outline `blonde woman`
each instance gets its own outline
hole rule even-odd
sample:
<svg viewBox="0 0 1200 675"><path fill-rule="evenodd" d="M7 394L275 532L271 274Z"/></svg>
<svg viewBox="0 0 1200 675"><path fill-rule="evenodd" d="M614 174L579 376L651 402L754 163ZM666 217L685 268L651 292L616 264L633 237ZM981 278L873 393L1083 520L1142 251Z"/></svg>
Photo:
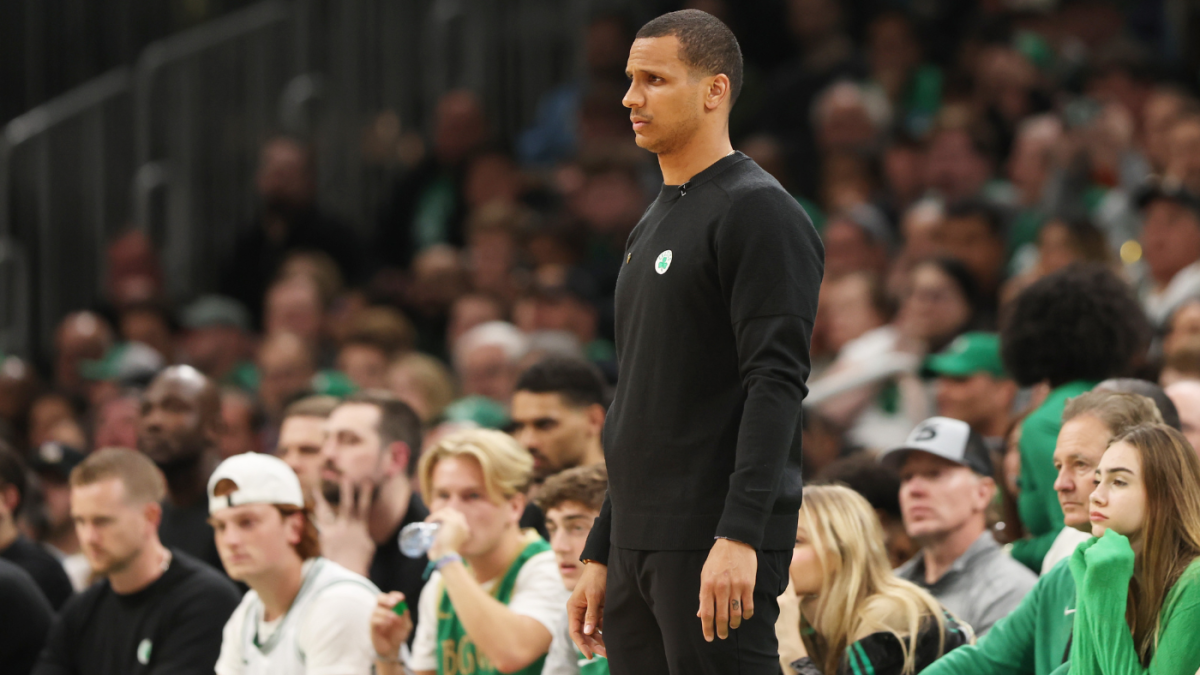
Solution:
<svg viewBox="0 0 1200 675"><path fill-rule="evenodd" d="M778 625L781 661L799 675L839 675L843 674L906 675L916 674L947 651L974 641L971 629L951 616L929 593L894 575L886 554L882 529L874 512L863 496L843 486L806 487L790 569L791 585L780 601L781 609Z"/></svg>

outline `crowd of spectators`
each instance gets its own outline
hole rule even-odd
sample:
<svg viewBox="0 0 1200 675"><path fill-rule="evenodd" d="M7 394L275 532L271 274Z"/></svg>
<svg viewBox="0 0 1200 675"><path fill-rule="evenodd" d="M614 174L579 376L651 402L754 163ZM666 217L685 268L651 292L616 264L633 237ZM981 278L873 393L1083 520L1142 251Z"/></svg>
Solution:
<svg viewBox="0 0 1200 675"><path fill-rule="evenodd" d="M882 586L869 592L951 612L934 615L953 646L996 633L939 661L998 672L1049 673L1064 661L1071 631L1039 623L1077 599L1066 560L1089 531L1088 504L1104 448L1139 425L1167 423L1183 435L1128 437L1129 453L1200 442L1200 91L1182 70L1163 5L1084 0L883 3L789 0L773 25L753 11L720 0L687 3L723 17L739 35L746 57L746 86L731 121L734 146L764 167L802 204L825 241L826 269L813 336L803 435L805 482L846 484L860 495L823 487L801 527L847 538L831 511L873 510L881 526L864 570L888 564L907 591ZM598 511L604 476L578 472L604 464L601 431L617 369L612 296L629 235L662 183L652 156L636 148L621 101L633 28L627 16L600 13L586 27L586 74L543 97L535 123L509 145L494 137L480 99L465 89L446 94L437 105L427 147L416 150L375 134L363 141L408 162L373 223L346 224L317 200L315 151L304 139L278 135L258 148L258 218L244 225L211 292L168 299L157 253L147 236L131 230L110 241L102 302L61 317L47 361L0 353L0 557L29 573L41 593L20 606L46 605L44 622L22 621L21 630L45 633L51 613L104 576L119 593L120 579L96 565L71 498L83 486L71 471L105 448L138 449L161 470L154 544L225 572L210 522L209 479L222 460L248 453L274 453L294 471L313 512L324 556L387 593L404 593L420 636L424 560L403 557L394 544L399 528L430 515L419 458L470 428L505 431L532 459L520 523L548 535L568 591L578 574L579 521ZM543 622L554 641L547 664L574 661L565 633ZM224 593L234 588L189 562L181 571ZM26 664L8 650L6 614L0 622L0 663ZM782 649L803 649L801 637L780 631ZM390 623L392 647L413 637ZM0 588L21 573L3 564ZM1136 657L1149 661L1143 626ZM806 577L809 594L830 586Z"/></svg>

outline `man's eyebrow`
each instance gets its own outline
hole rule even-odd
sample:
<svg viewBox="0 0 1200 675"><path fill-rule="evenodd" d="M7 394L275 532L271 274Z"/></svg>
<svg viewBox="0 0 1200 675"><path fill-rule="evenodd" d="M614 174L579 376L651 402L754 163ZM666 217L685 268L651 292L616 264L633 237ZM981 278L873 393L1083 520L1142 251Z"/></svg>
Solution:
<svg viewBox="0 0 1200 675"><path fill-rule="evenodd" d="M589 516L581 514L574 515L564 516L563 521L585 520L589 519Z"/></svg>

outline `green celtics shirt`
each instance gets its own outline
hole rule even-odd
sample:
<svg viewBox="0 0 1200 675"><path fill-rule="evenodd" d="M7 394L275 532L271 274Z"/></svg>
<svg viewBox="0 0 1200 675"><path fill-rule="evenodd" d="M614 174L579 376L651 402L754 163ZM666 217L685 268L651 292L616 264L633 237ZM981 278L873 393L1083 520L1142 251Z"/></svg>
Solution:
<svg viewBox="0 0 1200 675"><path fill-rule="evenodd" d="M437 671L439 675L500 675L486 655L479 652L457 616L447 592L442 586L438 591L438 598L436 626L436 647ZM548 543L530 531L526 536L524 548L491 591L494 598L508 606L512 600L518 577L523 567L536 555L550 551ZM522 670L516 671L517 675L539 675L542 671L545 659L544 655Z"/></svg>

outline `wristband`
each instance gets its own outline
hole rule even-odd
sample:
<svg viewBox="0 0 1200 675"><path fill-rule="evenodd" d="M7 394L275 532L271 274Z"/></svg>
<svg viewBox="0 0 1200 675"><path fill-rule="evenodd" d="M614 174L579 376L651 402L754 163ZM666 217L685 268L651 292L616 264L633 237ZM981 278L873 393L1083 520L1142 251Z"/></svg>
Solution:
<svg viewBox="0 0 1200 675"><path fill-rule="evenodd" d="M460 554L453 552L445 555L435 561L434 562L434 569L439 571L444 567L455 562L462 562L463 560Z"/></svg>

